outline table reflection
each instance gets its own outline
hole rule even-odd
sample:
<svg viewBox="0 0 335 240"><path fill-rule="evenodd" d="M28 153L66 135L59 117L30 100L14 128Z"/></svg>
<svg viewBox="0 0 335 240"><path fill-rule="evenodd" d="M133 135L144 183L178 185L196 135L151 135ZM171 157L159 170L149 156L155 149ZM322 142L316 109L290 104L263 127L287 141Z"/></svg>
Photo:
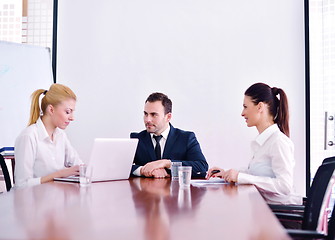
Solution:
<svg viewBox="0 0 335 240"><path fill-rule="evenodd" d="M15 213L17 220L25 233L23 234L28 238L34 239L38 237L42 238L49 235L55 236L54 239L74 239L69 228L76 228L76 223L79 215L83 219L90 219L87 205L89 204L90 192L89 188L84 189L80 188L78 184L54 183L54 184L34 186L20 189L16 189L14 193ZM89 226L90 222L88 221L81 222Z"/></svg>
<svg viewBox="0 0 335 240"><path fill-rule="evenodd" d="M127 180L92 183L90 187L81 188L77 183L53 182L11 191L0 195L0 210L2 214L0 218L0 239L69 239L73 240L92 239L106 239L171 240L216 238L221 235L224 239L254 240L252 239L287 239L287 235L254 186L250 185L217 184L198 187L180 188L178 182L167 179L134 178Z"/></svg>
<svg viewBox="0 0 335 240"><path fill-rule="evenodd" d="M171 239L170 230L174 218L183 217L188 216L185 214L196 211L197 206L200 202L202 197L206 190L206 189L188 187L190 188L179 188L178 182L167 179L137 178L129 182L132 190L133 199L137 213L144 218L144 234L145 239L154 240L167 240Z"/></svg>

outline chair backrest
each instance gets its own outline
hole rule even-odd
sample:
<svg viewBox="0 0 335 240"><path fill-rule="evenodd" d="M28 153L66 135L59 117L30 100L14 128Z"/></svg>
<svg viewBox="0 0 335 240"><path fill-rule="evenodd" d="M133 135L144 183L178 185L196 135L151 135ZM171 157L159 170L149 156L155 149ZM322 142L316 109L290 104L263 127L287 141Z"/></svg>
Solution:
<svg viewBox="0 0 335 240"><path fill-rule="evenodd" d="M6 190L9 191L11 189L12 185L11 186L11 181L7 166L5 161L2 155L0 153L0 166L2 170L4 177L6 186Z"/></svg>
<svg viewBox="0 0 335 240"><path fill-rule="evenodd" d="M323 164L325 164L330 163L335 161L335 157L331 157L324 159L322 163Z"/></svg>
<svg viewBox="0 0 335 240"><path fill-rule="evenodd" d="M330 240L334 240L335 238L335 204L334 204L331 217L328 224L328 229L327 238L325 239Z"/></svg>
<svg viewBox="0 0 335 240"><path fill-rule="evenodd" d="M329 186L332 182L330 181L334 173L335 167L335 161L329 161L329 162L321 165L318 169L316 173L310 189L307 198L303 219L302 224L302 229L309 230L316 230L318 226L320 214L323 202L326 200L325 195Z"/></svg>

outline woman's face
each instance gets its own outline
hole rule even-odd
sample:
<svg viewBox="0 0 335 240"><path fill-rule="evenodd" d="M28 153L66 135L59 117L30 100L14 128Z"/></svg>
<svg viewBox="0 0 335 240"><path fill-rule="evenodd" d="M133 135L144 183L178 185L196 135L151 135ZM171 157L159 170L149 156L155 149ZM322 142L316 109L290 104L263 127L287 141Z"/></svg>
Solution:
<svg viewBox="0 0 335 240"><path fill-rule="evenodd" d="M258 123L260 118L260 103L256 105L252 102L251 97L247 96L244 96L243 106L243 110L241 114L245 119L248 127L257 126Z"/></svg>
<svg viewBox="0 0 335 240"><path fill-rule="evenodd" d="M56 127L57 127L61 129L65 129L69 124L70 122L74 120L73 111L74 113L76 101L73 99L68 99L64 101L63 101L55 107L50 105L49 107L51 108L50 111L52 115L52 122L55 128Z"/></svg>

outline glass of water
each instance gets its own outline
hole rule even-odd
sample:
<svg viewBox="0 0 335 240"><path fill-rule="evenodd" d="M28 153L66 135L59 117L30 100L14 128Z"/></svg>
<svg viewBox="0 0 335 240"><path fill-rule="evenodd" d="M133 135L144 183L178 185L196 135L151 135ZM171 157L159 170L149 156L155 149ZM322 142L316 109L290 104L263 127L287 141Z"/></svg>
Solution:
<svg viewBox="0 0 335 240"><path fill-rule="evenodd" d="M190 187L190 184L192 172L192 167L190 166L181 166L183 167L178 167L178 171L179 183L180 187Z"/></svg>
<svg viewBox="0 0 335 240"><path fill-rule="evenodd" d="M182 162L171 162L171 176L172 180L178 180L178 168L182 166Z"/></svg>
<svg viewBox="0 0 335 240"><path fill-rule="evenodd" d="M88 168L86 164L80 164L79 167L80 179L79 177L80 182L80 186L83 187L89 186L91 182L91 171L92 173L91 169Z"/></svg>

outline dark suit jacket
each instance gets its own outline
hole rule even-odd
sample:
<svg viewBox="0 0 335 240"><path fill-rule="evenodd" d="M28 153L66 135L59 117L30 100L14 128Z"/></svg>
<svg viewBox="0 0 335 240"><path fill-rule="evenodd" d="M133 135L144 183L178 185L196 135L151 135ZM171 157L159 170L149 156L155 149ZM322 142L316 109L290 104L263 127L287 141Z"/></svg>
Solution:
<svg viewBox="0 0 335 240"><path fill-rule="evenodd" d="M192 166L192 177L199 177L199 171L203 175L208 169L208 165L204 156L202 152L199 144L194 133L193 132L185 131L175 128L170 124L170 131L165 145L163 154L161 159L169 159L172 161L181 161L183 166ZM130 136L132 138L138 138L139 141L134 159L134 164L132 167L132 172L138 168L139 166L143 166L147 163L156 160L154 148L151 138L150 134L145 130L139 133L131 133Z"/></svg>

